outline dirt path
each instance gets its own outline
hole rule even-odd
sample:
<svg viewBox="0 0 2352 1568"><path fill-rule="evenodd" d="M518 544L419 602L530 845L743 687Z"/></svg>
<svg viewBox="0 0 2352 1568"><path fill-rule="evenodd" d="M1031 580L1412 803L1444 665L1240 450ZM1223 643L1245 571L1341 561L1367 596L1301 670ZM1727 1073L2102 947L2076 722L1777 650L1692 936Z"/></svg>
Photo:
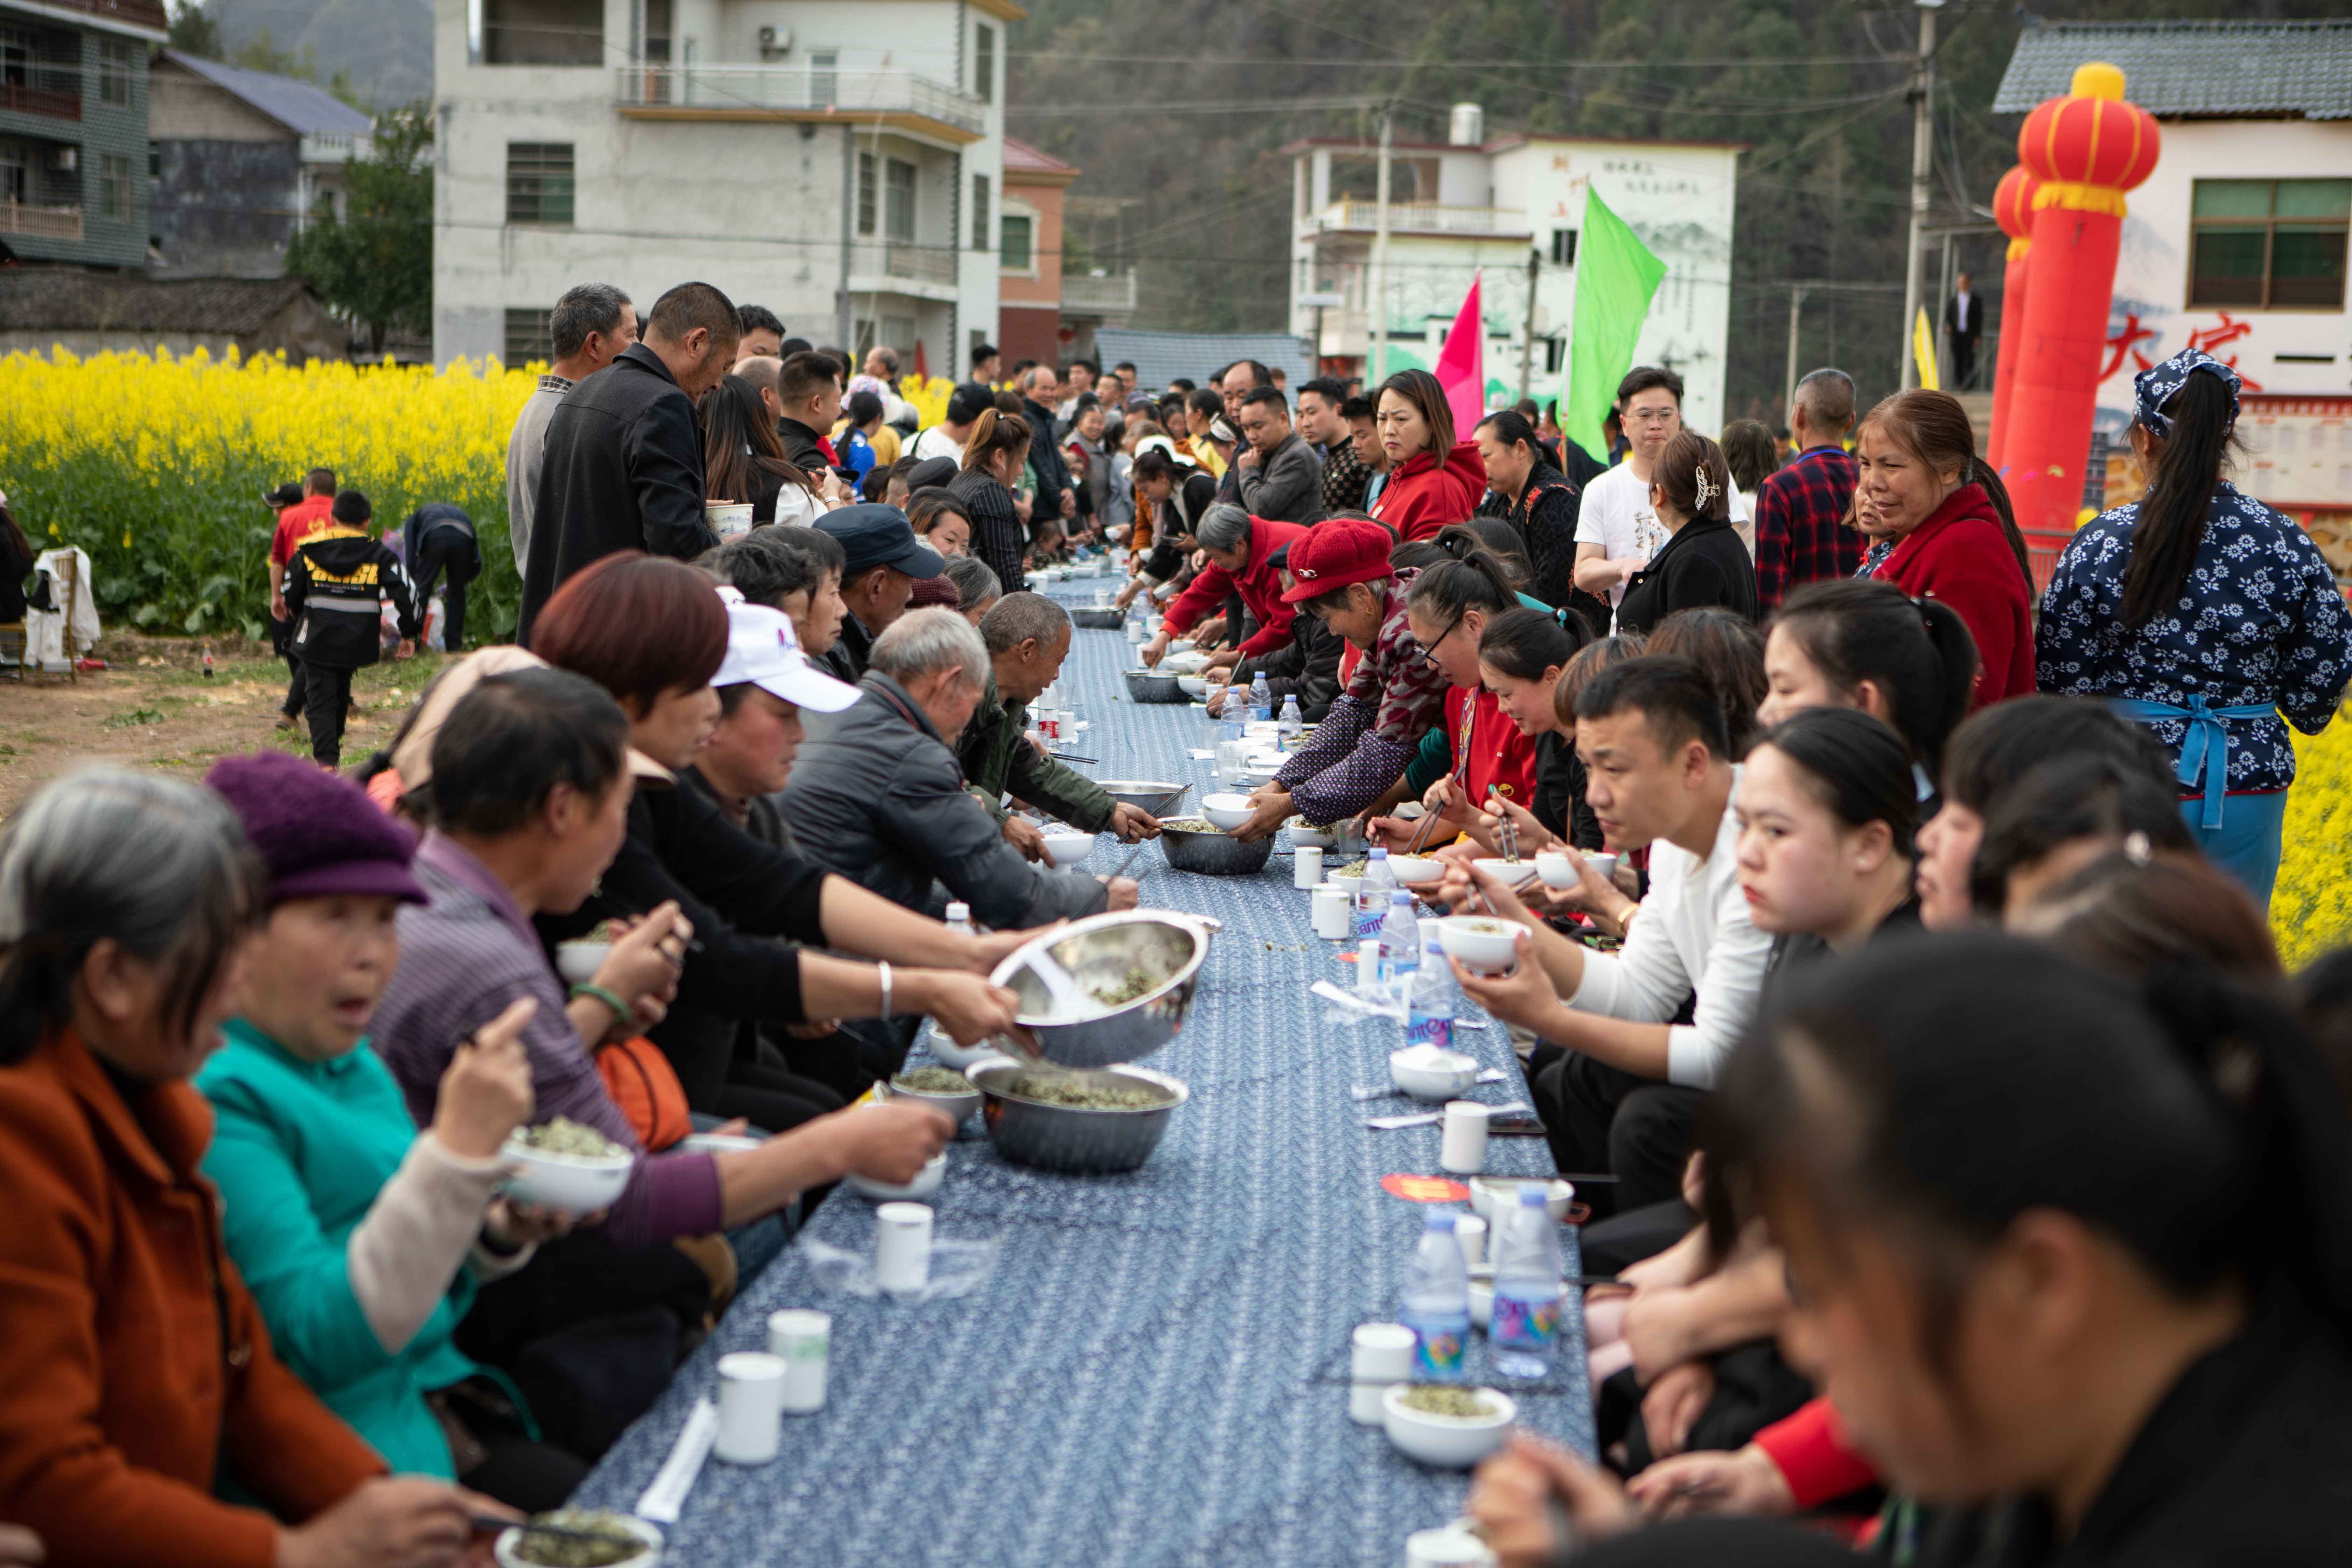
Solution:
<svg viewBox="0 0 2352 1568"><path fill-rule="evenodd" d="M269 747L308 755L308 739L275 727L287 682L284 664L243 640L215 644L215 674L207 680L201 671L202 645L189 640L110 637L95 651L110 667L70 683L62 675L29 676L21 684L0 673L0 816L6 816L46 780L87 763L134 766L199 779L215 757ZM429 653L405 662L387 661L358 674L352 692L362 712L345 731L342 763L349 768L385 743L440 659Z"/></svg>

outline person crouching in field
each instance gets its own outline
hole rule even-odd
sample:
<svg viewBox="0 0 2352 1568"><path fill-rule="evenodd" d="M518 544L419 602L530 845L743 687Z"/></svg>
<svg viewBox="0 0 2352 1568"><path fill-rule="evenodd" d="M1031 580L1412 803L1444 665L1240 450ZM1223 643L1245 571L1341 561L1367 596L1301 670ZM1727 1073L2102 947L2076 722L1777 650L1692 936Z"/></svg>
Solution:
<svg viewBox="0 0 2352 1568"><path fill-rule="evenodd" d="M383 605L389 601L395 612L401 638L394 658L410 658L418 635L420 605L398 554L368 532L373 509L365 494L345 489L333 500L331 527L299 544L289 561L283 592L292 629L289 647L306 671L305 706L314 760L328 768L338 767L353 671L379 661Z"/></svg>

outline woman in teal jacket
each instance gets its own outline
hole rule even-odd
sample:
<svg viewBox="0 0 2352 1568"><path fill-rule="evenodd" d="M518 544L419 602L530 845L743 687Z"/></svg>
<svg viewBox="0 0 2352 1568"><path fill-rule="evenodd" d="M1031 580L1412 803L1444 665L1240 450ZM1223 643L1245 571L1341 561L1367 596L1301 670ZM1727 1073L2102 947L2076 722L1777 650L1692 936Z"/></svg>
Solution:
<svg viewBox="0 0 2352 1568"><path fill-rule="evenodd" d="M399 1472L447 1477L522 1509L558 1507L585 1470L575 1458L541 1444L513 1387L463 1355L452 1340L479 1280L520 1268L551 1225L497 1198L499 1146L532 1110L530 1063L517 1036L533 1004L521 1002L458 1051L440 1087L435 1124L418 1133L396 1082L362 1037L399 952L393 916L401 903L425 901L407 868L415 838L347 781L277 752L220 763L206 779L237 811L269 874L268 921L247 947L240 1012L195 1081L215 1110L216 1131L203 1170L222 1192L226 1246L261 1309L278 1354Z"/></svg>

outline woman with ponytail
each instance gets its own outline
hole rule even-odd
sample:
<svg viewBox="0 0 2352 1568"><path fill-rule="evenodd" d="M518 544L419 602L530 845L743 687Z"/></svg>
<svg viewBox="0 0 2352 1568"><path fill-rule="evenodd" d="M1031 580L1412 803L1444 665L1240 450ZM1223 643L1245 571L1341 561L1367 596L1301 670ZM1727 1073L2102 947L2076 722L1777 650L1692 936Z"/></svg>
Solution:
<svg viewBox="0 0 2352 1568"><path fill-rule="evenodd" d="M1759 610L1754 560L1734 527L1730 512L1731 479L1720 447L1706 437L1686 431L1674 437L1655 462L1649 503L1670 535L1646 566L1631 576L1617 613L1617 630L1647 633L1669 614L1696 607L1724 606L1752 621Z"/></svg>
<svg viewBox="0 0 2352 1568"><path fill-rule="evenodd" d="M1974 705L1989 704L2034 689L2031 581L2025 549L2002 481L1977 455L1972 426L1959 402L1946 392L1919 389L1895 394L1874 406L1861 424L1858 441L1857 506L1874 514L1876 527L1892 544L1882 558L1874 547L1864 574L1894 584L1914 597L1941 599L1958 612L1974 639L1981 665L1973 697Z"/></svg>
<svg viewBox="0 0 2352 1568"><path fill-rule="evenodd" d="M945 487L969 521L972 531L970 551L996 574L1003 594L1019 593L1025 587L1023 558L1027 541L1014 493L1025 467L1032 437L1029 424L1020 416L991 408L981 412L965 444L961 473Z"/></svg>
<svg viewBox="0 0 2352 1568"><path fill-rule="evenodd" d="M2176 756L2182 812L2210 858L2227 867L2266 910L2280 859L2286 795L2296 770L2287 723L2311 735L2327 727L2352 671L2352 624L2330 568L2311 537L2286 517L2243 494L2221 475L2234 436L2240 379L2234 371L2193 348L2137 376L2133 450L2150 479L2143 500L2098 516L2068 542L2043 597L2036 647L2038 680L2042 690L2105 699L2124 716L2146 724Z"/></svg>
<svg viewBox="0 0 2352 1568"><path fill-rule="evenodd" d="M1763 661L1769 691L1757 714L1768 728L1807 708L1858 708L1895 730L1911 752L1923 801L1932 796L1946 739L1967 712L1978 667L1977 649L1966 624L1951 605L1934 599L1914 599L1889 583L1832 578L1805 584L1790 594L1768 632Z"/></svg>

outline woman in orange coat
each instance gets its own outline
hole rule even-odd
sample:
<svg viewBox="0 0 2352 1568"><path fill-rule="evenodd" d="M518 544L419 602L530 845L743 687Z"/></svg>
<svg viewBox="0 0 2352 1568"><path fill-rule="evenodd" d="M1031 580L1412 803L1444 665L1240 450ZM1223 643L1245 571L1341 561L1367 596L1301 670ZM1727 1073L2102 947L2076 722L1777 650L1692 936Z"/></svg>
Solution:
<svg viewBox="0 0 2352 1568"><path fill-rule="evenodd" d="M0 1200L8 1213L0 1245L0 1517L38 1532L53 1566L170 1563L211 1568L433 1568L460 1560L473 1540L469 1514L499 1510L440 1481L384 1479L384 1463L275 1357L259 1312L224 1250L217 1194L198 1171L213 1126L205 1100L186 1080L217 1042L257 908L258 868L226 803L192 785L122 772L95 770L55 782L18 812L0 849ZM294 1524L217 1499L217 1482L231 1483Z"/></svg>

